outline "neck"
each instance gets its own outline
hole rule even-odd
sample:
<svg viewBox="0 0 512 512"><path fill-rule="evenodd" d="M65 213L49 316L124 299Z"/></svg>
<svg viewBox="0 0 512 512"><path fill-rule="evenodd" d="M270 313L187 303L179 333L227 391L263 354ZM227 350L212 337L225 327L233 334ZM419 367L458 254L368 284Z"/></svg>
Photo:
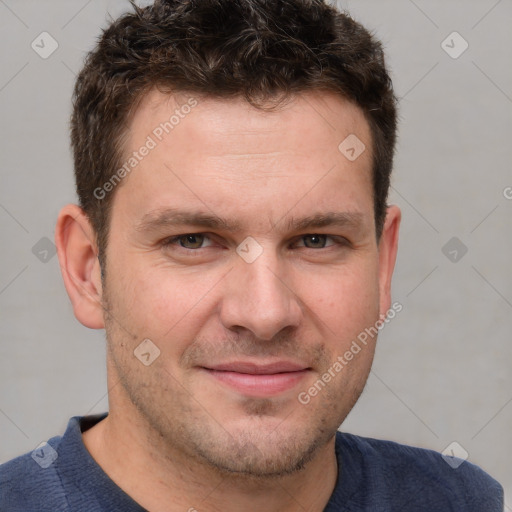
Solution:
<svg viewBox="0 0 512 512"><path fill-rule="evenodd" d="M128 408L117 408L112 406L108 417L83 434L84 444L92 456L109 477L125 492L149 512L191 511L198 510L212 512L220 511L227 512L243 510L249 512L265 510L270 512L323 511L335 487L338 469L334 446L335 438L319 449L316 455L302 470L282 477L260 478L229 474L222 474L199 459L195 460L164 444L162 440L150 433L142 418ZM131 411L127 415L118 411Z"/></svg>

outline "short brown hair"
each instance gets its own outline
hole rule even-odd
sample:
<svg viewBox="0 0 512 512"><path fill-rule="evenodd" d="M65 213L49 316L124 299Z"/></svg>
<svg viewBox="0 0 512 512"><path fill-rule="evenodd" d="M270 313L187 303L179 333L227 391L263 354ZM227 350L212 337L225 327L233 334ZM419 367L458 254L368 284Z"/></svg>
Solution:
<svg viewBox="0 0 512 512"><path fill-rule="evenodd" d="M120 166L123 150L123 137L128 131L130 117L146 92L155 87L203 96L223 98L241 96L259 109L270 100L283 99L305 91L320 90L335 92L361 107L371 129L373 150L373 190L376 231L379 238L384 221L396 136L396 100L385 64L381 44L362 26L345 13L341 13L321 0L156 0L152 6L140 8L132 1L133 12L124 14L104 30L96 47L88 55L75 84L71 125L71 141L74 157L76 185L80 205L87 215L96 233L100 262L106 248L113 192L98 200L94 191L103 186Z"/></svg>

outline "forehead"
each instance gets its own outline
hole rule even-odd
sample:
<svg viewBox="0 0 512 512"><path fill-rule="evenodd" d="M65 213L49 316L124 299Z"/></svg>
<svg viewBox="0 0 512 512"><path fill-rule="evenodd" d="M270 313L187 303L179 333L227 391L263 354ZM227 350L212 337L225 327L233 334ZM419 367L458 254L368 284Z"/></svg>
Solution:
<svg viewBox="0 0 512 512"><path fill-rule="evenodd" d="M151 211L181 206L224 213L226 217L240 215L241 205L249 217L259 213L269 221L273 215L280 216L289 208L323 207L335 212L337 202L343 196L349 210L371 208L372 194L370 129L362 112L357 106L334 94L314 92L296 96L274 111L258 110L241 98L229 99L199 98L187 93L171 94L151 91L141 102L131 121L125 148L125 160L145 146L152 147L127 175L118 191L121 204L140 219ZM347 158L345 140L358 151L365 149L357 159ZM354 139L362 145L354 146Z"/></svg>
<svg viewBox="0 0 512 512"><path fill-rule="evenodd" d="M182 132L181 143L188 136L193 135L192 143L201 142L204 150L214 150L217 146L218 138L236 138L238 144L245 142L252 144L258 143L258 137L267 137L267 143L272 140L272 146L283 148L286 144L296 152L300 152L306 142L315 145L337 147L342 135L356 134L367 142L370 148L370 132L368 124L361 109L353 103L337 94L325 91L312 91L288 97L283 103L270 110L270 104L264 104L262 108L256 108L240 97L228 98L199 97L193 93L179 92L172 94L165 94L154 89L144 96L131 120L128 146L137 146L136 139L151 133L156 139L165 138L172 133L179 136ZM242 146L238 152L242 153L246 148ZM292 128L284 132L285 127ZM295 144L298 140L302 144Z"/></svg>

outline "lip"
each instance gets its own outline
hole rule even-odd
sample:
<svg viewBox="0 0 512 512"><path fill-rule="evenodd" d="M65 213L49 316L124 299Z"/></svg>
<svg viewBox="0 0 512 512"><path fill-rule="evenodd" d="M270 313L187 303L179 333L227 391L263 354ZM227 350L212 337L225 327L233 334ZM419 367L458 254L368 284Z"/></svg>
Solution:
<svg viewBox="0 0 512 512"><path fill-rule="evenodd" d="M259 397L264 397L273 396L291 390L309 373L311 369L302 364L289 361L279 361L263 364L247 361L238 361L234 362L218 364L201 368L205 371L212 377L222 384L246 396Z"/></svg>

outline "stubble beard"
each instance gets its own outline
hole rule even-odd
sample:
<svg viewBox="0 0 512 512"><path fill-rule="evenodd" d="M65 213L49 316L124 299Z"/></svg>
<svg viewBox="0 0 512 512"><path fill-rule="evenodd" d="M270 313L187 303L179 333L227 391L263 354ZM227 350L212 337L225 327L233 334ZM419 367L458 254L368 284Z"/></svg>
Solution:
<svg viewBox="0 0 512 512"><path fill-rule="evenodd" d="M250 418L249 427L246 420L243 424L244 428L233 428L229 431L191 394L157 361L150 367L143 366L133 355L133 350L140 340L118 326L118 321L108 313L116 311L112 309L113 304L104 286L105 321L109 366L123 390L117 391L124 395L124 401L132 404L138 416L145 426L146 441L152 452L171 464L179 459L197 463L214 471L221 476L238 477L242 479L263 481L297 473L303 469L333 437L359 397L364 387L367 375L361 380L342 410L339 404L343 402L339 389L333 386L324 389L313 403L317 406L308 410L308 421L300 424L293 420L295 409L281 421L277 421L278 403L275 399L246 398L240 405L246 418ZM307 406L297 403L292 406L301 412Z"/></svg>

